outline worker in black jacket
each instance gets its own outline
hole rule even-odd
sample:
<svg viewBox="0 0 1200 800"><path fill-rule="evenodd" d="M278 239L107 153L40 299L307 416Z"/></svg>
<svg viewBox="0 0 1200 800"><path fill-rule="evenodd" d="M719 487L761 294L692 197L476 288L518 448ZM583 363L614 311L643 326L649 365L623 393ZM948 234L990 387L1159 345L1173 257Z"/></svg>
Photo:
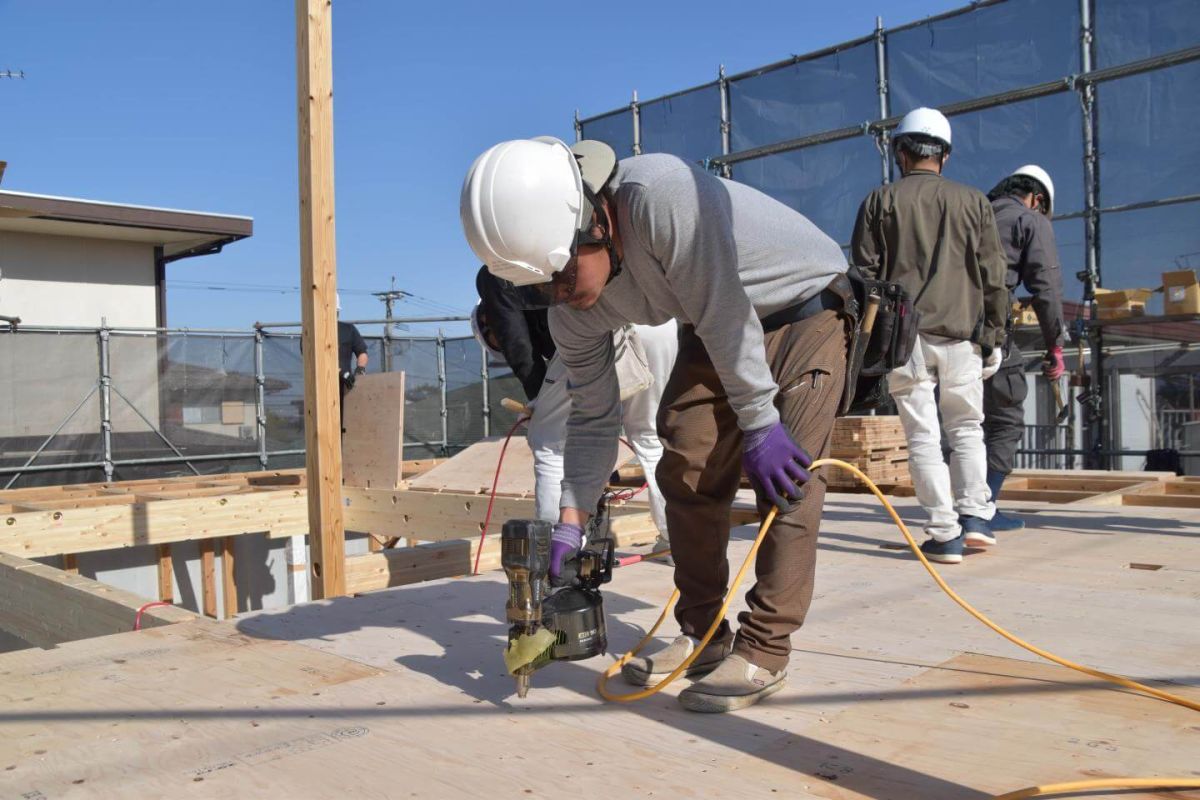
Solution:
<svg viewBox="0 0 1200 800"><path fill-rule="evenodd" d="M1018 286L1024 286L1032 295L1031 305L1036 313L1046 352L1041 370L1048 381L1057 381L1064 372L1063 346L1065 337L1062 303L1063 287L1060 265L1051 219L1054 194L1053 181L1043 168L1031 164L1019 168L999 183L989 194L1007 264L1005 283L1012 303ZM998 498L1004 481L1013 468L1016 451L1022 438L1025 422L1023 405L1028 391L1022 355L1012 338L1011 314L1003 345L1003 359L999 371L984 383L984 435L987 454L987 480L993 501ZM992 531L1016 530L1025 527L1023 521L997 511L989 525Z"/></svg>
<svg viewBox="0 0 1200 800"><path fill-rule="evenodd" d="M483 266L477 275L476 286L480 301L473 315L473 324L490 350L501 354L521 384L528 400L536 398L542 387L548 363L555 353L555 346L549 331L546 307L530 308L526 298L519 289L508 282L494 276Z"/></svg>

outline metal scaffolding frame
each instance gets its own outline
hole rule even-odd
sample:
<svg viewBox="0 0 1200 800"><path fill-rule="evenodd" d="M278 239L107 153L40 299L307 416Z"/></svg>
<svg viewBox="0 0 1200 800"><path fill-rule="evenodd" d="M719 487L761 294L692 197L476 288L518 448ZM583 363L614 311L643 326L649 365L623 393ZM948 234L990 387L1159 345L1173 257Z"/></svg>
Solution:
<svg viewBox="0 0 1200 800"><path fill-rule="evenodd" d="M81 398L37 445L21 464L0 465L0 476L7 476L3 488L10 488L27 474L100 470L105 481L112 481L120 467L184 465L198 476L197 463L255 461L259 469L268 469L281 458L305 455L304 448L270 449L268 439L270 420L267 405L269 375L263 349L271 339L296 339L299 333L275 333L271 330L299 329L300 322L256 323L252 330L138 327L23 326L13 322L0 328L0 337L45 334L91 334L97 348L95 380ZM112 337L123 333L151 337L218 337L251 342L253 350L254 451L238 448L216 453L186 453L163 432L163 420L155 421L130 398L138 393L126 386L127 395L113 379ZM478 439L452 441L448 408L449 390L446 346L468 341L479 349L478 376L482 436L491 435L493 386L488 354L471 336L424 335L400 335L393 332L395 324L468 321L469 317L442 316L351 321L357 325L382 325L383 335L363 337L384 347L388 357L381 360L385 372L393 366L390 349L395 342L423 342L435 345L432 368L436 375L440 435L430 442L407 436L403 446L423 448L438 455L448 455ZM99 441L97 457L54 463L37 463L49 446L97 395L96 428L91 432ZM122 401L170 451L172 455L120 459L114 452L114 398ZM162 383L166 361L159 355L157 380ZM33 418L45 410L31 407L20 412Z"/></svg>
<svg viewBox="0 0 1200 800"><path fill-rule="evenodd" d="M887 57L887 36L1003 4L1011 0L978 0L970 5L888 29L877 16L872 34L729 76L722 65L716 80L641 101L635 95L631 105L582 119L576 111L574 122L577 139L583 138L590 123L630 111L635 154L641 152L640 108L714 86L719 88L721 151L701 160L704 167L729 178L738 163L862 136L874 136L881 158L881 183L890 182L892 170L888 133L901 121L890 108ZM874 45L879 118L820 132L732 152L729 85L787 67L839 53L870 43ZM1189 47L1115 66L1096 68L1094 16L1095 0L1078 0L1079 26L1078 38L1080 72L1032 85L939 106L944 115L953 116L1069 92L1077 94L1082 111L1084 207L1080 212L1055 216L1055 220L1084 219L1084 269L1077 275L1084 287L1083 299L1095 320L1095 290L1102 285L1099 226L1102 215L1200 200L1197 194L1103 207L1099 205L1098 111L1095 88L1100 84L1200 60L1200 46ZM1112 433L1107 410L1111 408L1110 387L1104 373L1104 339L1101 325L1087 326L1093 385L1100 387L1100 413L1091 415L1085 437L1086 467L1109 468L1111 454L1121 450Z"/></svg>

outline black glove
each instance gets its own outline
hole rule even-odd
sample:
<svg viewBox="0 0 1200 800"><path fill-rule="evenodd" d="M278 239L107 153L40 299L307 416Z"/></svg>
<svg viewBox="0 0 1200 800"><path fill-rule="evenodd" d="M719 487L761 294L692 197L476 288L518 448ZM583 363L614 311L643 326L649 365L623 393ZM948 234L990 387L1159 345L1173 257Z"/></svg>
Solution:
<svg viewBox="0 0 1200 800"><path fill-rule="evenodd" d="M340 378L343 385L348 389L353 389L355 382L356 374L349 371L341 372Z"/></svg>

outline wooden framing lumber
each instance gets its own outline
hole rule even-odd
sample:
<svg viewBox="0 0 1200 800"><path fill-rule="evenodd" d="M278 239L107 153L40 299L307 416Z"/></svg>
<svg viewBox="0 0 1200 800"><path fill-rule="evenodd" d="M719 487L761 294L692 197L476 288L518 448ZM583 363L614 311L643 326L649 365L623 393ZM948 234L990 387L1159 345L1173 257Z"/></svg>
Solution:
<svg viewBox="0 0 1200 800"><path fill-rule="evenodd" d="M238 613L234 545L234 537L225 537L221 539L222 587L223 614L225 619L230 619Z"/></svg>
<svg viewBox="0 0 1200 800"><path fill-rule="evenodd" d="M254 532L267 532L272 538L306 534L309 528L303 489L284 488L275 491L247 492L220 496L126 503L121 505L63 510L9 513L0 517L0 551L31 558L68 553L79 553L211 538Z"/></svg>
<svg viewBox="0 0 1200 800"><path fill-rule="evenodd" d="M199 542L199 549L201 560L201 610L204 615L211 618L217 618L216 603L215 566L215 543L210 539Z"/></svg>
<svg viewBox="0 0 1200 800"><path fill-rule="evenodd" d="M10 554L0 553L0 628L36 646L47 648L61 643L132 630L137 609L149 601L132 593ZM143 612L141 623L144 628L197 619L190 611L175 607L156 607Z"/></svg>
<svg viewBox="0 0 1200 800"><path fill-rule="evenodd" d="M332 7L330 0L296 0L298 133L302 338L305 384L305 423L312 596L316 600L345 594L344 533L341 506L342 475L336 317L336 263L333 166Z"/></svg>
<svg viewBox="0 0 1200 800"><path fill-rule="evenodd" d="M173 563L170 544L158 545L157 576L158 600L165 602L173 602L174 597L173 586Z"/></svg>

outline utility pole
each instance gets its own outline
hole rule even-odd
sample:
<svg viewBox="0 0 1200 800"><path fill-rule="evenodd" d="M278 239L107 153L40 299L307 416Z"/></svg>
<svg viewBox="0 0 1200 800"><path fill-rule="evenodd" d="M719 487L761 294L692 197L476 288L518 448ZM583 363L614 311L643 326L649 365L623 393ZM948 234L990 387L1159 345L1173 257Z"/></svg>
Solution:
<svg viewBox="0 0 1200 800"><path fill-rule="evenodd" d="M386 321L384 331L384 350L382 360L383 372L392 372L392 350L391 346L392 336L392 322L395 302L411 296L410 293L395 288L395 276L391 277L391 287L388 291L371 293L385 303L385 315Z"/></svg>

